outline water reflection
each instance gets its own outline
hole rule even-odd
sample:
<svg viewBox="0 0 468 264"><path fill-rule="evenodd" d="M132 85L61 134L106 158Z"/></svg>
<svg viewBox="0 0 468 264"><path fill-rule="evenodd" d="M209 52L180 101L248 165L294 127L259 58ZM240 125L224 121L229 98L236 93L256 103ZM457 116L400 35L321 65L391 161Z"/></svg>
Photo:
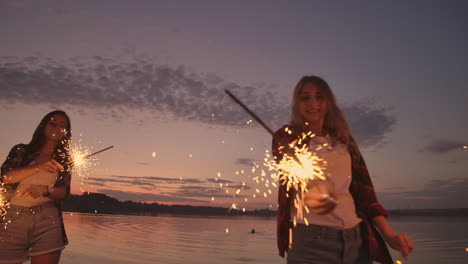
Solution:
<svg viewBox="0 0 468 264"><path fill-rule="evenodd" d="M285 263L285 260L279 257L276 250L276 223L274 218L269 219L249 217L218 218L194 217L174 217L132 216L65 213L64 217L70 242L62 256L62 263L178 263L224 263L228 264L243 263ZM468 254L465 250L468 246L468 218L437 218L406 217L389 219L396 230L400 230L409 234L414 238L416 248L410 260L402 263L432 264L449 263L468 263ZM395 259L402 259L397 253L391 252ZM251 229L256 231L253 235ZM229 233L225 232L228 227Z"/></svg>

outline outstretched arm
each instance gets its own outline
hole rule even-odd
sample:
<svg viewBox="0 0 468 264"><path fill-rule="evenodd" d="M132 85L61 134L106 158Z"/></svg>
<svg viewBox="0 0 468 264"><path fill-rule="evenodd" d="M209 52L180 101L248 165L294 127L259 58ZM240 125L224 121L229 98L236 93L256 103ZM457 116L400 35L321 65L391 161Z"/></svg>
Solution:
<svg viewBox="0 0 468 264"><path fill-rule="evenodd" d="M388 222L384 216L377 216L372 219L374 224L382 235L384 239L390 247L401 252L402 256L407 259L414 247L414 245L411 237L404 233L399 234L395 232Z"/></svg>

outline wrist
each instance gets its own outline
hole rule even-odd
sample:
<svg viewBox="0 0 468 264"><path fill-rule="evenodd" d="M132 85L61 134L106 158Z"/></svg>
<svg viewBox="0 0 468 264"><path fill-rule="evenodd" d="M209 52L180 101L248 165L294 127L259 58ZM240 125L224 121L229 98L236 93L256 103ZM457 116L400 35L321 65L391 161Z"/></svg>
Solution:
<svg viewBox="0 0 468 264"><path fill-rule="evenodd" d="M385 241L389 242L396 236L398 235L394 232L392 233L386 234L382 234Z"/></svg>
<svg viewBox="0 0 468 264"><path fill-rule="evenodd" d="M50 195L51 197L53 191L53 187L49 186L47 186L47 189L46 192L41 196L45 197L49 197L50 199Z"/></svg>

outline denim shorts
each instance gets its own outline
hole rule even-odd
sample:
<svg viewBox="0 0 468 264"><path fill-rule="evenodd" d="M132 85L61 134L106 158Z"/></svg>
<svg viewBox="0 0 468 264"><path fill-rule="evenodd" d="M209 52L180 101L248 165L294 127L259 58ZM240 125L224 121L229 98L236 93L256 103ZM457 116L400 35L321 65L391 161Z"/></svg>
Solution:
<svg viewBox="0 0 468 264"><path fill-rule="evenodd" d="M370 258L365 247L362 242L359 223L354 228L344 229L338 229L330 227L315 225L310 225L299 224L293 229L292 240L292 247L287 250L287 264L304 264L308 263L321 264L371 264Z"/></svg>
<svg viewBox="0 0 468 264"><path fill-rule="evenodd" d="M51 202L31 207L15 206L13 205L7 210L6 215L0 226L0 263L22 262L27 261L28 257L40 255L57 251L64 249L63 231L61 219L55 203Z"/></svg>

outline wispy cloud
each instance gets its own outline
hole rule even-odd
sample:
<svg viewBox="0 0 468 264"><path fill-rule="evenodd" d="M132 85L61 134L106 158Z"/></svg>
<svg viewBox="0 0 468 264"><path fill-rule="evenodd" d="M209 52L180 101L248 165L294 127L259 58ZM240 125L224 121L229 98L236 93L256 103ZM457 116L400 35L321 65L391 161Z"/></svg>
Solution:
<svg viewBox="0 0 468 264"><path fill-rule="evenodd" d="M156 188L156 184L148 181L143 181L136 179L124 179L106 178L102 178L90 177L86 180L92 185L103 186L111 186L115 185L120 186L137 186L146 189L152 190Z"/></svg>
<svg viewBox="0 0 468 264"><path fill-rule="evenodd" d="M151 201L163 202L186 203L209 203L209 200L197 199L193 199L185 197L168 195L162 194L158 194L138 192L129 192L110 189L99 189L98 192L103 193L122 201L126 201L128 200L140 202Z"/></svg>
<svg viewBox="0 0 468 264"><path fill-rule="evenodd" d="M109 178L103 178L91 177L86 180L90 185L99 186L110 188L126 187L131 186L137 187L149 191L153 191L163 189L176 189L174 186L194 184L207 184L207 182L198 179L188 178L184 179L176 178L159 177L149 176L126 176L114 175Z"/></svg>
<svg viewBox="0 0 468 264"><path fill-rule="evenodd" d="M379 195L380 199L384 205L387 204L391 205L396 208L400 207L403 208L411 207L415 208L419 207L420 208L466 207L466 202L468 199L468 194L466 191L468 188L468 178L458 177L459 178L441 179L433 180L425 184L423 188L412 191L381 192Z"/></svg>
<svg viewBox="0 0 468 264"><path fill-rule="evenodd" d="M78 110L87 109L107 118L121 119L130 115L134 109L148 110L162 118L189 120L209 124L233 126L244 124L250 117L224 94L224 90L228 89L273 127L279 127L288 121L290 109L290 100L285 101L274 89L262 89L258 87L243 86L214 75L201 75L188 70L183 66L176 67L158 64L148 57L136 55L130 58L106 58L99 56L87 58L74 58L64 61L32 56L26 57L5 56L0 58L0 101L5 104L19 102L31 104L66 105L77 108ZM377 108L368 103L364 104L359 103L345 106L344 109L355 137L362 146L370 146L384 142L385 135L393 129L397 119L385 108Z"/></svg>
<svg viewBox="0 0 468 264"><path fill-rule="evenodd" d="M174 195L182 197L199 198L208 198L212 197L221 198L231 198L234 196L231 194L227 194L223 189L215 187L211 187L191 186L180 186L178 191L175 192ZM239 197L244 197L242 196L236 196Z"/></svg>
<svg viewBox="0 0 468 264"><path fill-rule="evenodd" d="M433 141L424 147L422 150L423 151L429 152L437 154L442 154L450 152L456 150L462 150L464 146L468 145L468 143L465 141L446 139L438 139Z"/></svg>
<svg viewBox="0 0 468 264"><path fill-rule="evenodd" d="M383 107L375 107L372 103L366 102L363 102L343 107L343 111L346 113L346 117L349 123L353 135L358 143L363 147L374 146L385 143L386 134L392 131L396 125L396 117L390 114L390 109Z"/></svg>
<svg viewBox="0 0 468 264"><path fill-rule="evenodd" d="M262 163L257 160L248 158L238 158L235 163L235 164L240 165L248 166L250 167L256 164L260 164Z"/></svg>

